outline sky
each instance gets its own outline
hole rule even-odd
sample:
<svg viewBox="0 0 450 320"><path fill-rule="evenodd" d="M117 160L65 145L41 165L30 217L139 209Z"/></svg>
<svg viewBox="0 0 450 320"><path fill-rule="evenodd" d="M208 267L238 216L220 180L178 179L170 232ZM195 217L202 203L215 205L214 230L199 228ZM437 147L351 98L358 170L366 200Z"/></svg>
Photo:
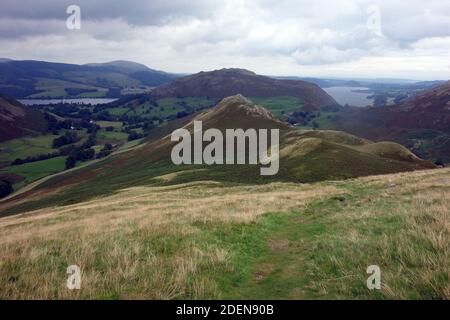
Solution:
<svg viewBox="0 0 450 320"><path fill-rule="evenodd" d="M142 63L152 68L177 73L192 73L230 67L244 68L266 75L313 77L375 78L405 78L421 80L450 80L450 1L446 0L335 0L192 0L188 1L176 0L69 0L1 0L0 19L0 57L21 60L40 60L81 64L117 60L128 60ZM68 15L67 9L71 4L80 7L80 28L76 28L78 20L71 10Z"/></svg>

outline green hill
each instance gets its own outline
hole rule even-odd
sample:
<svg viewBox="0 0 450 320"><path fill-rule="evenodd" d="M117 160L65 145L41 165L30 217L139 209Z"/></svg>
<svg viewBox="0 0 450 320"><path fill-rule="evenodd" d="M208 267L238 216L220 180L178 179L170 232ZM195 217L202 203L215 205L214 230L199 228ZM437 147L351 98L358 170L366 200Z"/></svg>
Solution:
<svg viewBox="0 0 450 320"><path fill-rule="evenodd" d="M449 225L450 169L438 169L310 184L278 183L259 185L229 185L225 183L203 182L169 186L136 186L88 201L62 207L49 206L30 213L0 219L0 299L375 299L449 299ZM66 290L67 266L77 264L82 270L82 290ZM381 290L368 290L366 283L369 276L366 271L372 264L381 268Z"/></svg>
<svg viewBox="0 0 450 320"><path fill-rule="evenodd" d="M338 108L336 101L323 90L315 84L300 80L277 79L260 75L248 70L232 68L198 73L180 78L168 83L159 86L152 90L149 94L132 97L126 97L106 106L105 109L111 109L124 115L132 116L138 115L142 117L175 118L214 106L223 98L239 94L246 96L275 114L279 119L288 120L297 112L315 112L323 108Z"/></svg>
<svg viewBox="0 0 450 320"><path fill-rule="evenodd" d="M239 94L249 97L284 97L288 96L300 98L305 109L315 109L337 105L334 99L331 97L317 85L305 81L297 80L281 80L255 74L254 72L242 69L236 69L232 68L199 73L181 78L169 83L160 86L152 91L151 95L156 98L167 97L207 97L219 99Z"/></svg>
<svg viewBox="0 0 450 320"><path fill-rule="evenodd" d="M96 196L104 196L125 188L148 185L167 185L198 181L215 181L230 184L263 184L278 181L301 183L329 180L352 178L362 176L409 171L434 167L433 165L416 157L405 148L395 143L378 144L343 133L330 131L314 131L300 130L279 120L265 109L254 104L241 95L225 98L216 108L199 114L193 120L187 118L177 124L192 131L194 120L202 120L204 129L216 128L222 131L228 128L280 129L280 170L276 176L261 176L259 165L190 165L176 166L171 162L170 153L175 143L171 142L169 134L162 138L160 133L143 145L131 151L119 154L93 165L49 179L35 188L3 203L1 207L3 215L22 212L51 205L63 205L80 202Z"/></svg>
<svg viewBox="0 0 450 320"><path fill-rule="evenodd" d="M116 97L120 96L120 91L147 92L151 88L172 81L177 76L163 72L151 69L141 64L127 61L115 61L106 63L81 65L38 61L22 61L8 60L0 62L0 93L6 94L15 98L43 98Z"/></svg>

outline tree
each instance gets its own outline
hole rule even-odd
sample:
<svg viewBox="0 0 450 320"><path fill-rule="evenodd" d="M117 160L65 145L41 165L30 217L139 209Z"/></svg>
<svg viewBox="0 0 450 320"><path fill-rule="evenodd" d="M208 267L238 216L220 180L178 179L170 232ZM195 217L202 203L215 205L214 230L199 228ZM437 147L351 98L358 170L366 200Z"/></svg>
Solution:
<svg viewBox="0 0 450 320"><path fill-rule="evenodd" d="M1 180L0 183L0 198L6 197L14 191L12 186L10 182L5 180Z"/></svg>
<svg viewBox="0 0 450 320"><path fill-rule="evenodd" d="M82 148L89 148L95 145L96 143L96 135L95 133L90 135L89 136L87 140L82 146Z"/></svg>
<svg viewBox="0 0 450 320"><path fill-rule="evenodd" d="M65 135L62 136L54 139L53 142L53 148L58 148L62 146L74 143L78 141L79 139L78 135L76 133L72 132L66 132Z"/></svg>
<svg viewBox="0 0 450 320"><path fill-rule="evenodd" d="M128 138L128 141L131 141L143 138L145 136L142 134L140 134L134 131L130 131Z"/></svg>
<svg viewBox="0 0 450 320"><path fill-rule="evenodd" d="M75 157L71 155L72 156L70 156L66 159L65 168L67 170L75 167L76 163L76 159Z"/></svg>
<svg viewBox="0 0 450 320"><path fill-rule="evenodd" d="M93 159L95 155L95 150L91 148L89 148L81 151L81 161L85 161Z"/></svg>
<svg viewBox="0 0 450 320"><path fill-rule="evenodd" d="M111 144L107 143L108 144L105 144L102 150L98 153L97 152L96 158L98 159L103 158L111 154L113 149L113 146Z"/></svg>

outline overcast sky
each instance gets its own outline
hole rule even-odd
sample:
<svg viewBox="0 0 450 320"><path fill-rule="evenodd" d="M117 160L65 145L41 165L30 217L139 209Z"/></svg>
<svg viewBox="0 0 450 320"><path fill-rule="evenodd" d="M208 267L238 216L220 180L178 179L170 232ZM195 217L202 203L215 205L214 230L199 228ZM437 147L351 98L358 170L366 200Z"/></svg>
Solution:
<svg viewBox="0 0 450 320"><path fill-rule="evenodd" d="M450 0L388 0L384 1L348 0L219 0L129 0L123 1L95 0L0 0L0 57L16 59L34 59L50 61L77 63L102 62L114 60L129 60L143 63L152 68L172 72L189 73L226 67L237 67L249 69L261 74L280 75L337 77L379 77L425 79L450 79ZM81 30L70 30L66 27L67 7L76 3L81 9Z"/></svg>

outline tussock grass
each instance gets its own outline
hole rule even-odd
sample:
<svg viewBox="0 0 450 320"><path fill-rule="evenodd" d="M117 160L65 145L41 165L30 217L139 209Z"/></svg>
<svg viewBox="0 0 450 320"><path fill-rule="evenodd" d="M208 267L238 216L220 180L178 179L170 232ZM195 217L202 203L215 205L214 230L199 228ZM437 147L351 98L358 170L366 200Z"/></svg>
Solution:
<svg viewBox="0 0 450 320"><path fill-rule="evenodd" d="M450 169L442 169L362 178L353 180L307 184L280 183L252 186L227 186L217 182L199 182L160 187L136 187L125 189L116 194L73 205L43 209L0 219L0 298L5 299L137 299L296 298L364 299L449 299L450 231ZM379 265L382 271L382 290L370 292L366 286L366 268L373 264ZM66 287L66 268L73 263L82 268L81 290L70 291Z"/></svg>
<svg viewBox="0 0 450 320"><path fill-rule="evenodd" d="M194 183L169 187L139 187L127 189L115 195L75 205L46 209L6 218L0 220L0 272L0 298L35 298L39 299L58 298L137 298L160 299L193 298L218 298L220 294L214 275L229 270L230 249L214 243L203 234L202 227L210 223L231 224L246 224L253 223L266 212L285 212L295 209L301 210L313 199L340 192L332 186L317 187L288 184L276 184L252 187L224 187L216 183ZM65 287L66 268L71 264L79 265L83 271L81 291L72 292Z"/></svg>

